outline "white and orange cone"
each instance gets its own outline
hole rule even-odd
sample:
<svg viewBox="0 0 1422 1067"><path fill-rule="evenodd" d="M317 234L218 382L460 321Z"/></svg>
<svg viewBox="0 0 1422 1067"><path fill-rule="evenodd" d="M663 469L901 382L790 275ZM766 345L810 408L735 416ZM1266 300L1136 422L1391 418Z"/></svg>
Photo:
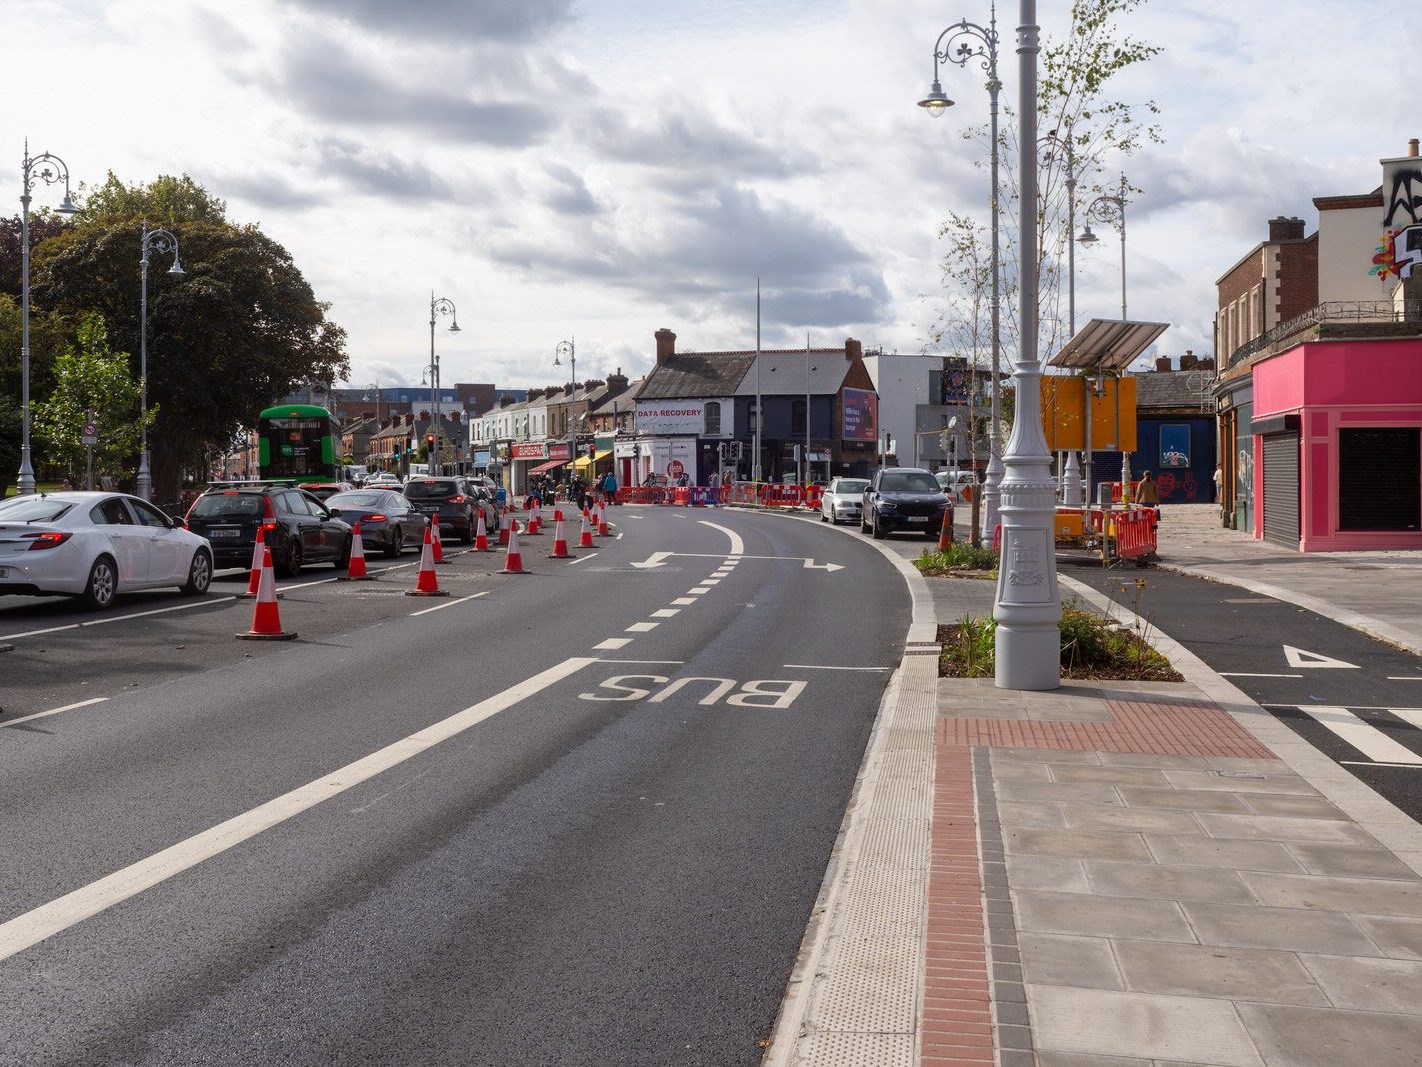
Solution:
<svg viewBox="0 0 1422 1067"><path fill-rule="evenodd" d="M479 513L474 548L474 552L487 552L491 551L489 544L486 525L482 508Z"/></svg>
<svg viewBox="0 0 1422 1067"><path fill-rule="evenodd" d="M943 552L952 549L954 533L951 516L952 512L951 508L944 510L940 530L938 542L938 551Z"/></svg>
<svg viewBox="0 0 1422 1067"><path fill-rule="evenodd" d="M434 563L441 564L446 562L442 548L442 540L439 526L438 515L431 516L430 525L433 559Z"/></svg>
<svg viewBox="0 0 1422 1067"><path fill-rule="evenodd" d="M541 506L536 500L532 507L530 517L526 529L526 535L530 536L539 534L541 529Z"/></svg>
<svg viewBox="0 0 1422 1067"><path fill-rule="evenodd" d="M560 559L573 558L568 550L562 517L556 517L554 537L553 550L549 557L553 559Z"/></svg>
<svg viewBox="0 0 1422 1067"><path fill-rule="evenodd" d="M353 525L352 536L352 541L347 574L338 580L348 581L373 580L373 576L367 573L362 535L359 521Z"/></svg>
<svg viewBox="0 0 1422 1067"><path fill-rule="evenodd" d="M288 632L283 630L280 620L275 587L275 579L270 549L264 547L258 590L251 627L248 632L236 634L237 639L252 640L293 640L299 635L294 631Z"/></svg>
<svg viewBox="0 0 1422 1067"><path fill-rule="evenodd" d="M499 532L498 542L501 547L506 546L509 542L511 529L517 529L519 521L515 518L510 518L509 522L502 525Z"/></svg>
<svg viewBox="0 0 1422 1067"><path fill-rule="evenodd" d="M509 538L506 559L506 565L501 573L508 574L521 574L530 573L523 566L522 555L519 545L517 524L515 523Z"/></svg>
<svg viewBox="0 0 1422 1067"><path fill-rule="evenodd" d="M609 536L610 532L606 519L605 504L600 501L597 510L597 535L601 537Z"/></svg>
<svg viewBox="0 0 1422 1067"><path fill-rule="evenodd" d="M583 517L579 543L579 547L586 548L594 547L593 535L589 523L588 515L585 509Z"/></svg>
<svg viewBox="0 0 1422 1067"><path fill-rule="evenodd" d="M440 590L434 566L433 543L429 527L427 527L423 544L416 588L406 591L405 595L414 596L448 596L447 592Z"/></svg>
<svg viewBox="0 0 1422 1067"><path fill-rule="evenodd" d="M259 524L256 534L250 568L249 583L247 588L243 593L239 594L239 598L254 598L258 595L265 548L263 530Z"/></svg>

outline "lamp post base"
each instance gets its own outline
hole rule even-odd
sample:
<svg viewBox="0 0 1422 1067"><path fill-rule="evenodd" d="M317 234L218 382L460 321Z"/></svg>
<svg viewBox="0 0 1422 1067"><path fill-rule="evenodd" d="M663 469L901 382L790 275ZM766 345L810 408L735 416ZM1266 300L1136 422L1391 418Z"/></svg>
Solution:
<svg viewBox="0 0 1422 1067"><path fill-rule="evenodd" d="M17 479L18 495L30 495L36 492L36 482L30 458L29 446L23 446L22 451L21 462L18 473Z"/></svg>
<svg viewBox="0 0 1422 1067"><path fill-rule="evenodd" d="M1060 687L1060 656L1061 642L1059 625L1054 622L1045 624L1035 623L1000 624L996 630L995 687L1005 689L1036 691L1054 690Z"/></svg>
<svg viewBox="0 0 1422 1067"><path fill-rule="evenodd" d="M1083 492L1081 480L1081 469L1078 459L1078 453L1074 450L1068 452L1065 464L1062 481L1062 500L1064 505L1074 507L1081 506L1083 502Z"/></svg>
<svg viewBox="0 0 1422 1067"><path fill-rule="evenodd" d="M150 470L148 452L142 454L136 482L136 495L146 501L151 502L152 495Z"/></svg>

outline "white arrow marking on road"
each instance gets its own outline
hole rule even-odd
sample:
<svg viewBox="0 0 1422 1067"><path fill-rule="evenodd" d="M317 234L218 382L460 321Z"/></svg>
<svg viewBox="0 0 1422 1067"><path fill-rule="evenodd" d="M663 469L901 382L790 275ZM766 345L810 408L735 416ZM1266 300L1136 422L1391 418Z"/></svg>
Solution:
<svg viewBox="0 0 1422 1067"><path fill-rule="evenodd" d="M673 557L704 558L724 558L723 554L701 553L688 553L660 551L651 554L646 560L629 564L633 567L641 569L651 569L661 566L669 559ZM818 564L813 558L799 557L746 555L738 558L764 560L801 560L805 569L818 569L831 573L844 569L844 565L830 563Z"/></svg>
<svg viewBox="0 0 1422 1067"><path fill-rule="evenodd" d="M1289 666L1295 668L1340 669L1359 669L1357 665L1317 653L1296 648L1286 644L1282 646Z"/></svg>
<svg viewBox="0 0 1422 1067"><path fill-rule="evenodd" d="M820 569L831 573L838 570L844 569L843 565L839 565L831 563L817 564L811 559L805 558L804 563L804 569Z"/></svg>
<svg viewBox="0 0 1422 1067"><path fill-rule="evenodd" d="M647 560L640 562L634 562L630 565L635 568L648 569L662 566L667 558L671 557L675 553L667 552L654 552Z"/></svg>

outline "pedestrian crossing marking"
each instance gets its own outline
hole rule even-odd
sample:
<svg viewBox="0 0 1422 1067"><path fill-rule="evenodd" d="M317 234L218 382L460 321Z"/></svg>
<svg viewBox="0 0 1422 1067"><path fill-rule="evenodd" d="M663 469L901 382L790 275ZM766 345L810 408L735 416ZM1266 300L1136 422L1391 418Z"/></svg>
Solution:
<svg viewBox="0 0 1422 1067"><path fill-rule="evenodd" d="M1376 762L1422 767L1422 757L1363 720L1347 708L1335 706L1312 706L1294 705L1355 749ZM1413 725L1422 722L1422 714L1411 717L1399 715Z"/></svg>
<svg viewBox="0 0 1422 1067"><path fill-rule="evenodd" d="M1357 665L1317 653L1300 649L1286 644L1282 646L1289 666L1295 668L1338 669L1359 669Z"/></svg>

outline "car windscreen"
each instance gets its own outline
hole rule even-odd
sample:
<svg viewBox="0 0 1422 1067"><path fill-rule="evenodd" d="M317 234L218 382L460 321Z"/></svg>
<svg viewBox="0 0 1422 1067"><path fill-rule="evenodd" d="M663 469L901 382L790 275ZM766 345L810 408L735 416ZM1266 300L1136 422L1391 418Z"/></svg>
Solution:
<svg viewBox="0 0 1422 1067"><path fill-rule="evenodd" d="M380 492L360 492L344 492L335 494L325 501L327 508L366 508L387 506L385 498L387 494Z"/></svg>
<svg viewBox="0 0 1422 1067"><path fill-rule="evenodd" d="M883 475L879 485L879 492L897 492L936 493L941 492L941 488L935 478L927 472L904 472Z"/></svg>
<svg viewBox="0 0 1422 1067"><path fill-rule="evenodd" d="M216 493L202 495L195 503L189 514L188 518L239 518L260 516L263 512L263 496L255 493Z"/></svg>
<svg viewBox="0 0 1422 1067"><path fill-rule="evenodd" d="M30 495L11 499L0 504L0 523L40 522L45 523L54 522L68 512L74 506L73 502L44 496Z"/></svg>
<svg viewBox="0 0 1422 1067"><path fill-rule="evenodd" d="M457 491L456 483L450 480L430 479L416 479L407 483L404 488L405 495L411 499L422 499L443 498L455 495Z"/></svg>
<svg viewBox="0 0 1422 1067"><path fill-rule="evenodd" d="M835 487L834 492L838 494L850 494L857 495L861 494L868 488L869 482L866 480L840 480Z"/></svg>

